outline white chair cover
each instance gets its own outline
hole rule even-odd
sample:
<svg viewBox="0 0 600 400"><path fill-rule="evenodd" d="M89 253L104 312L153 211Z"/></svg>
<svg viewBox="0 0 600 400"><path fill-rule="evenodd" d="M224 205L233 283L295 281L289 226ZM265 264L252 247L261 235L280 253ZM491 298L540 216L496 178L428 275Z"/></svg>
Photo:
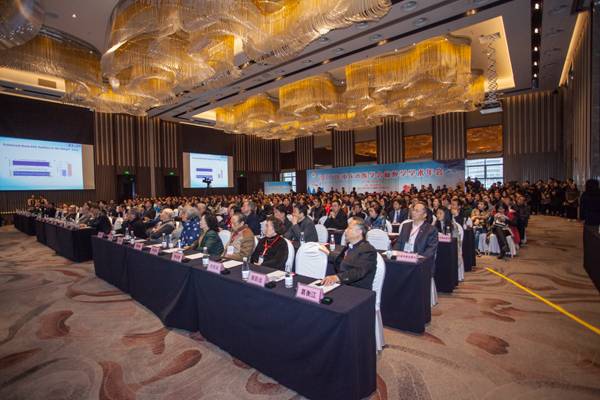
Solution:
<svg viewBox="0 0 600 400"><path fill-rule="evenodd" d="M293 272L295 250L291 241L287 239L285 239L287 244L288 250L288 257L285 266L286 271L289 272Z"/></svg>
<svg viewBox="0 0 600 400"><path fill-rule="evenodd" d="M114 224L113 223L113 228L114 230L118 230L122 228L123 218L119 217L117 219L116 217Z"/></svg>
<svg viewBox="0 0 600 400"><path fill-rule="evenodd" d="M322 225L327 220L327 216L323 216L319 219L318 223Z"/></svg>
<svg viewBox="0 0 600 400"><path fill-rule="evenodd" d="M319 243L312 242L308 242L301 245L296 255L295 270L297 274L317 279L321 279L325 277L327 265L327 255L319 249Z"/></svg>
<svg viewBox="0 0 600 400"><path fill-rule="evenodd" d="M517 247L512 236L508 236L506 237L508 245L509 246L510 256L513 257L517 255Z"/></svg>
<svg viewBox="0 0 600 400"><path fill-rule="evenodd" d="M217 215L216 218L219 223L223 221L223 217L221 215Z"/></svg>
<svg viewBox="0 0 600 400"><path fill-rule="evenodd" d="M464 236L464 231L462 226L454 221L453 222L454 228L457 233L457 238L458 252L457 250L458 258L458 281L460 282L464 281L464 261L462 253L462 244Z"/></svg>
<svg viewBox="0 0 600 400"><path fill-rule="evenodd" d="M391 233L393 232L392 223L388 220L386 220L386 232Z"/></svg>
<svg viewBox="0 0 600 400"><path fill-rule="evenodd" d="M489 243L486 243L487 247L487 249L486 253L489 254L499 254L500 250L499 243L495 234L490 234L489 239ZM484 244L485 242L485 235L481 235L484 236Z"/></svg>
<svg viewBox="0 0 600 400"><path fill-rule="evenodd" d="M389 246L390 242L389 237L387 233L380 229L370 229L367 234L367 240L375 249L380 250L387 250Z"/></svg>
<svg viewBox="0 0 600 400"><path fill-rule="evenodd" d="M377 252L377 265L372 287L372 289L376 294L375 312L376 314L375 334L376 336L376 350L381 352L385 343L383 332L383 326L381 314L380 309L381 300L381 296L383 285L385 279L385 275L386 269L384 260L382 256Z"/></svg>
<svg viewBox="0 0 600 400"><path fill-rule="evenodd" d="M229 241L231 237L231 232L228 230L220 230L218 234L223 244L223 246L226 246Z"/></svg>
<svg viewBox="0 0 600 400"><path fill-rule="evenodd" d="M345 246L346 244L346 238L345 231L342 235L341 240L340 242L341 246Z"/></svg>
<svg viewBox="0 0 600 400"><path fill-rule="evenodd" d="M438 300L437 289L436 287L434 278L432 276L431 283L431 307L433 307L437 305L438 304Z"/></svg>
<svg viewBox="0 0 600 400"><path fill-rule="evenodd" d="M315 227L318 237L318 241L321 243L327 243L328 239L328 232L325 226L321 224L316 224Z"/></svg>
<svg viewBox="0 0 600 400"><path fill-rule="evenodd" d="M263 236L265 233L265 229L266 221L262 221L260 224L260 231Z"/></svg>

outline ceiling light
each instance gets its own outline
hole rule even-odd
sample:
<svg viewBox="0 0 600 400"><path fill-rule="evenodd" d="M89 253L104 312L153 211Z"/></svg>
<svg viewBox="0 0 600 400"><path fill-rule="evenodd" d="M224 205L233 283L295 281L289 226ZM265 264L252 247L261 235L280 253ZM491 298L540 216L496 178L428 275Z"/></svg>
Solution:
<svg viewBox="0 0 600 400"><path fill-rule="evenodd" d="M420 17L422 18L419 18L414 21L414 25L417 27L420 27L426 24L428 20L428 19L424 17Z"/></svg>
<svg viewBox="0 0 600 400"><path fill-rule="evenodd" d="M406 1L408 2L404 2L401 7L403 11L411 11L417 8L417 2L415 1Z"/></svg>
<svg viewBox="0 0 600 400"><path fill-rule="evenodd" d="M337 48L336 50L335 48L335 53L338 54L339 54L345 51L344 48Z"/></svg>
<svg viewBox="0 0 600 400"><path fill-rule="evenodd" d="M319 42L324 43L328 42L329 40L329 38L325 36L321 36L323 37L319 38Z"/></svg>
<svg viewBox="0 0 600 400"><path fill-rule="evenodd" d="M536 46L534 46L534 52L537 52L538 51L538 47Z"/></svg>
<svg viewBox="0 0 600 400"><path fill-rule="evenodd" d="M73 13L72 16L72 18L77 18L77 14Z"/></svg>
<svg viewBox="0 0 600 400"><path fill-rule="evenodd" d="M537 34L539 33L539 28L535 27L537 28L534 28L534 33Z"/></svg>
<svg viewBox="0 0 600 400"><path fill-rule="evenodd" d="M533 76L535 78L537 78L537 73L534 73Z"/></svg>
<svg viewBox="0 0 600 400"><path fill-rule="evenodd" d="M475 9L471 9L467 11L466 15L469 16L475 15L477 11Z"/></svg>
<svg viewBox="0 0 600 400"><path fill-rule="evenodd" d="M537 60L536 62L535 60L533 63L534 66L537 66L538 64Z"/></svg>
<svg viewBox="0 0 600 400"><path fill-rule="evenodd" d="M379 47L380 46L381 46L387 43L387 39L383 39L385 40L382 40L377 43Z"/></svg>
<svg viewBox="0 0 600 400"><path fill-rule="evenodd" d="M322 63L323 65L326 64L327 64L331 61L328 59L326 61L325 59Z"/></svg>
<svg viewBox="0 0 600 400"><path fill-rule="evenodd" d="M539 3L535 3L534 8L537 10L541 9L540 8L540 4Z"/></svg>
<svg viewBox="0 0 600 400"><path fill-rule="evenodd" d="M382 37L382 35L380 34L374 34L369 37L369 40L374 41L380 40Z"/></svg>
<svg viewBox="0 0 600 400"><path fill-rule="evenodd" d="M357 29L363 29L367 27L368 27L368 22L362 21L364 22L360 22L356 24Z"/></svg>
<svg viewBox="0 0 600 400"><path fill-rule="evenodd" d="M312 60L310 59L306 59L302 61L303 64L307 64L312 62Z"/></svg>

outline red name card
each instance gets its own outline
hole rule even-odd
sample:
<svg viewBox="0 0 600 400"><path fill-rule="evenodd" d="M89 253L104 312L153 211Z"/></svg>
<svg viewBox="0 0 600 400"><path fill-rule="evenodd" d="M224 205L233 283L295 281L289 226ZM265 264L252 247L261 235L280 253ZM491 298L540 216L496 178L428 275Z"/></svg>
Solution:
<svg viewBox="0 0 600 400"><path fill-rule="evenodd" d="M124 241L124 237L118 237L117 240L117 244L122 245L123 245Z"/></svg>
<svg viewBox="0 0 600 400"><path fill-rule="evenodd" d="M224 268L223 263L211 260L209 260L208 263L207 271L219 274L223 271Z"/></svg>
<svg viewBox="0 0 600 400"><path fill-rule="evenodd" d="M155 246L153 247L151 247L150 252L151 255L159 255L160 249L159 247Z"/></svg>
<svg viewBox="0 0 600 400"><path fill-rule="evenodd" d="M324 296L322 288L307 285L300 283L298 283L296 294L296 297L299 298L316 303L320 303Z"/></svg>
<svg viewBox="0 0 600 400"><path fill-rule="evenodd" d="M259 272L250 271L248 282L255 285L263 287L265 286L265 284L269 282L269 280L266 274L258 273Z"/></svg>
<svg viewBox="0 0 600 400"><path fill-rule="evenodd" d="M410 253L399 251L394 251L393 254L396 258L397 261L412 263L417 263L419 259L419 257L417 253Z"/></svg>
<svg viewBox="0 0 600 400"><path fill-rule="evenodd" d="M450 242L452 241L452 237L450 234L446 234L438 233L438 241L441 242Z"/></svg>
<svg viewBox="0 0 600 400"><path fill-rule="evenodd" d="M134 244L134 249L137 250L142 251L143 249L143 243L141 242L139 242Z"/></svg>
<svg viewBox="0 0 600 400"><path fill-rule="evenodd" d="M171 256L171 261L180 262L180 263L182 262L184 257L184 253L183 252L175 251L177 252L173 252Z"/></svg>
<svg viewBox="0 0 600 400"><path fill-rule="evenodd" d="M103 238L104 236L104 232L98 232L97 235L98 238Z"/></svg>

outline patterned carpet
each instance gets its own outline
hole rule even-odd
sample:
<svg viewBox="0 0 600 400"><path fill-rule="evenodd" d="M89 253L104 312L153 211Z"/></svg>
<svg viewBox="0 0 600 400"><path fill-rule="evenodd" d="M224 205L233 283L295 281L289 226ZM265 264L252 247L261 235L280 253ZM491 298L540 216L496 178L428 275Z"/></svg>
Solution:
<svg viewBox="0 0 600 400"><path fill-rule="evenodd" d="M154 315L108 284L95 277L92 263L75 264L54 254L51 250L9 226L0 229L0 399L119 399L298 399L302 398L190 332L165 329ZM476 271L466 274L466 280L453 295L442 295L426 334L417 336L386 329L385 335L388 346L378 360L378 390L370 399L600 399L600 337L485 269L492 267L554 302L595 326L600 327L600 297L582 267L581 225L552 217L533 217L529 231L530 242L517 258L507 262L490 257L479 258Z"/></svg>

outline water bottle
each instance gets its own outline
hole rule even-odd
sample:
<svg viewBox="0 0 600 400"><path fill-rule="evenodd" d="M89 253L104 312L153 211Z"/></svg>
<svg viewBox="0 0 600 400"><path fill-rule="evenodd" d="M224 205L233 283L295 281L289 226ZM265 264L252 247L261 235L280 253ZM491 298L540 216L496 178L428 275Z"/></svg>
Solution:
<svg viewBox="0 0 600 400"><path fill-rule="evenodd" d="M173 248L174 245L171 238L171 234L168 234L167 237L167 242L169 249Z"/></svg>
<svg viewBox="0 0 600 400"><path fill-rule="evenodd" d="M124 240L129 240L130 236L129 234L129 230L127 227L125 230Z"/></svg>
<svg viewBox="0 0 600 400"><path fill-rule="evenodd" d="M132 233L130 237L130 243L131 245L135 245L135 239L136 241L135 234Z"/></svg>
<svg viewBox="0 0 600 400"><path fill-rule="evenodd" d="M181 240L177 240L177 252L179 253L183 253L183 249L182 247Z"/></svg>
<svg viewBox="0 0 600 400"><path fill-rule="evenodd" d="M390 261L392 258L392 246L390 242L388 245L388 247L386 252L386 256Z"/></svg>
<svg viewBox="0 0 600 400"><path fill-rule="evenodd" d="M203 253L202 262L203 266L208 266L209 259L209 255L208 252L207 247L203 247Z"/></svg>
<svg viewBox="0 0 600 400"><path fill-rule="evenodd" d="M336 250L335 249L335 239L333 234L331 234L330 237L330 251Z"/></svg>
<svg viewBox="0 0 600 400"><path fill-rule="evenodd" d="M161 246L163 249L168 247L167 246L166 236L163 232L162 237Z"/></svg>
<svg viewBox="0 0 600 400"><path fill-rule="evenodd" d="M301 232L300 235L300 243L303 244L305 243L304 234L304 232Z"/></svg>
<svg viewBox="0 0 600 400"><path fill-rule="evenodd" d="M244 280L248 280L250 272L250 267L246 256L243 258L242 271L242 279Z"/></svg>
<svg viewBox="0 0 600 400"><path fill-rule="evenodd" d="M285 275L285 287L289 289L289 288L293 288L293 278L292 274L288 271Z"/></svg>

